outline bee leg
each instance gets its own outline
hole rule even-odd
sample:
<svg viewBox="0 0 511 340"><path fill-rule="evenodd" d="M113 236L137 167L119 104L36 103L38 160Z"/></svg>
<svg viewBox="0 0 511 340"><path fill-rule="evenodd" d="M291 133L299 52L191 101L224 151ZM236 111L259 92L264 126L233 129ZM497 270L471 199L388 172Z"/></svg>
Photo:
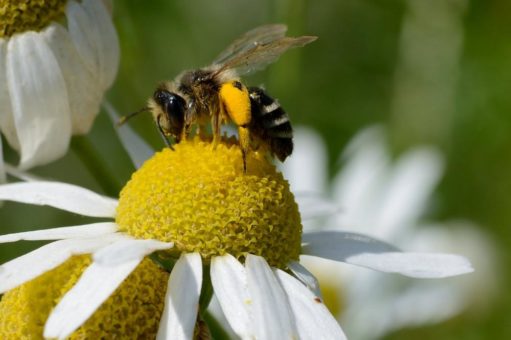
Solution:
<svg viewBox="0 0 511 340"><path fill-rule="evenodd" d="M247 170L246 159L246 154L245 150L242 150L243 167L243 171L246 175Z"/></svg>
<svg viewBox="0 0 511 340"><path fill-rule="evenodd" d="M219 94L221 102L223 106L223 112L238 126L239 142L243 158L244 172L246 172L246 156L249 150L250 144L250 136L248 127L251 121L251 103L248 90L240 81L235 80L222 84Z"/></svg>
<svg viewBox="0 0 511 340"><path fill-rule="evenodd" d="M200 138L200 139L204 141L208 139L208 135L206 133L207 129L206 128L203 124L197 124L196 131L196 136L197 134Z"/></svg>
<svg viewBox="0 0 511 340"><path fill-rule="evenodd" d="M187 135L188 135L186 127L181 133L179 137L176 141L178 143L182 140L186 140Z"/></svg>
<svg viewBox="0 0 511 340"><path fill-rule="evenodd" d="M180 133L175 136L175 140L177 144L178 143L184 140L188 140L187 139L190 134L191 128L191 124L184 123Z"/></svg>
<svg viewBox="0 0 511 340"><path fill-rule="evenodd" d="M246 163L246 156L250 146L250 135L249 130L246 125L238 127L239 141L241 152L242 152L243 164L244 173L246 173L247 168Z"/></svg>
<svg viewBox="0 0 511 340"><path fill-rule="evenodd" d="M197 122L196 121L195 115L193 110L193 106L195 102L194 100L190 100L184 115L184 122L183 127L180 138L182 140L186 140L190 134L191 133L193 124ZM198 131L198 127L197 126L196 131Z"/></svg>
<svg viewBox="0 0 511 340"><path fill-rule="evenodd" d="M213 114L212 116L212 120L211 125L212 123L213 137L213 143L214 149L215 149L219 142L220 138L220 131L221 119L219 115L220 114Z"/></svg>
<svg viewBox="0 0 511 340"><path fill-rule="evenodd" d="M171 144L167 137L167 136L164 131L161 125L160 118L161 120L161 116L158 116L157 121L158 130L167 147L174 151L174 149Z"/></svg>

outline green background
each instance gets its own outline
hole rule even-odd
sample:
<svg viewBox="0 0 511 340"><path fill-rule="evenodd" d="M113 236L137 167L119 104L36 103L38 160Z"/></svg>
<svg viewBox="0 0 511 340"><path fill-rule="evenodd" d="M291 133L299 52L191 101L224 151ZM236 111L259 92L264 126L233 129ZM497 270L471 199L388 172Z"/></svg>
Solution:
<svg viewBox="0 0 511 340"><path fill-rule="evenodd" d="M154 0L152 1L115 1L114 16L121 44L121 61L118 78L106 98L124 115L143 107L159 81L171 79L184 69L206 66L233 39L251 28L268 23L286 23L291 35L317 35L320 39L305 48L288 52L266 70L244 80L251 85L262 84L286 109L295 125L308 125L320 132L327 142L331 177L339 170L338 155L352 136L362 128L374 123L381 123L388 127L395 155L412 146L423 143L436 144L447 156L447 170L438 191L439 203L425 218L439 221L461 217L469 219L481 226L495 242L500 267L498 275L501 289L486 311L471 311L442 324L416 329L403 330L389 335L387 339L488 339L511 339L511 295L507 291L510 281L511 210L511 2L503 0L455 1L425 1L418 15L416 9L421 0L411 1L328 0L318 1L219 1ZM128 180L133 168L105 114L101 112L88 138L74 140L74 150L86 145L95 148L119 187ZM52 209L6 203L0 212L4 232L86 223L91 220ZM100 192L105 191L85 169L76 153L72 150L66 157L52 164L33 170L39 175L85 186ZM150 115L137 117L129 124L157 149L163 146ZM24 253L34 242L2 246L1 260ZM409 66L403 67L403 38L413 39L407 43L418 49ZM406 111L395 109L396 98L404 94L416 99L417 106L409 102ZM406 88L396 86L401 76L419 82L421 86ZM449 44L449 34L460 37L460 46ZM6 149L8 159L15 163L16 155ZM416 33L404 38L403 32L410 32L410 22ZM424 74L420 69L421 61L430 69ZM440 102L444 94L449 98L449 106ZM452 92L439 91L446 87Z"/></svg>

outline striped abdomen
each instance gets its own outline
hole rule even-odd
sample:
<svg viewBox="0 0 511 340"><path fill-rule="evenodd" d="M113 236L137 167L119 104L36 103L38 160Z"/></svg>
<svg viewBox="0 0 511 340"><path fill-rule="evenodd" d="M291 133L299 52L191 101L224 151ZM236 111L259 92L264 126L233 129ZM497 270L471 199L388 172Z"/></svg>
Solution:
<svg viewBox="0 0 511 340"><path fill-rule="evenodd" d="M280 106L276 100L269 96L260 88L250 86L249 91L252 117L250 125L251 134L268 145L271 153L283 162L293 151L293 143L292 139L293 135L292 127L287 114Z"/></svg>

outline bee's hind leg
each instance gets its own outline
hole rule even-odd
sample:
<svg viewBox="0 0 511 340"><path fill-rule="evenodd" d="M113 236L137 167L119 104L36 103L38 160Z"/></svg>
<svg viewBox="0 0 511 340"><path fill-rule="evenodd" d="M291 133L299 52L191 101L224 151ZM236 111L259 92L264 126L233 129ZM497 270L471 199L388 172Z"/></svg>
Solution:
<svg viewBox="0 0 511 340"><path fill-rule="evenodd" d="M246 151L242 149L241 152L242 150L242 155L243 167L243 171L245 175L247 171L246 156Z"/></svg>
<svg viewBox="0 0 511 340"><path fill-rule="evenodd" d="M247 162L246 157L250 147L250 136L249 129L245 126L239 126L238 129L239 139L239 143L242 155L244 173L246 173L247 167Z"/></svg>

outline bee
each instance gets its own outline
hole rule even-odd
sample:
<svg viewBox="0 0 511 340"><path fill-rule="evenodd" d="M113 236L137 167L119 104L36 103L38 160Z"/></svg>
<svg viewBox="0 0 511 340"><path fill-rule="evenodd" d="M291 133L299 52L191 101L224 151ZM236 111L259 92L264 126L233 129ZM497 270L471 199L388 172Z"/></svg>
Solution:
<svg viewBox="0 0 511 340"><path fill-rule="evenodd" d="M160 84L148 102L145 108L122 118L120 124L142 111L150 111L161 135L168 146L172 148L169 138L171 136L177 144L191 133L192 126L196 127L196 133L203 137L205 133L207 124L211 123L214 144L220 139L220 125L232 122L237 126L239 143L243 159L244 171L246 171L246 156L250 149L262 147L283 162L293 151L293 131L288 116L275 99L271 98L262 88L245 86L241 81L240 76L259 70L276 61L288 49L304 46L318 38L314 36L286 37L286 25L276 24L261 26L247 32L232 43L208 66L200 69L184 71L173 81Z"/></svg>
<svg viewBox="0 0 511 340"><path fill-rule="evenodd" d="M249 128L253 137L258 140L268 144L269 151L282 162L293 152L293 143L292 141L293 135L292 127L288 116L276 100L269 96L262 88L256 87L251 87L248 89L250 98L252 119Z"/></svg>

